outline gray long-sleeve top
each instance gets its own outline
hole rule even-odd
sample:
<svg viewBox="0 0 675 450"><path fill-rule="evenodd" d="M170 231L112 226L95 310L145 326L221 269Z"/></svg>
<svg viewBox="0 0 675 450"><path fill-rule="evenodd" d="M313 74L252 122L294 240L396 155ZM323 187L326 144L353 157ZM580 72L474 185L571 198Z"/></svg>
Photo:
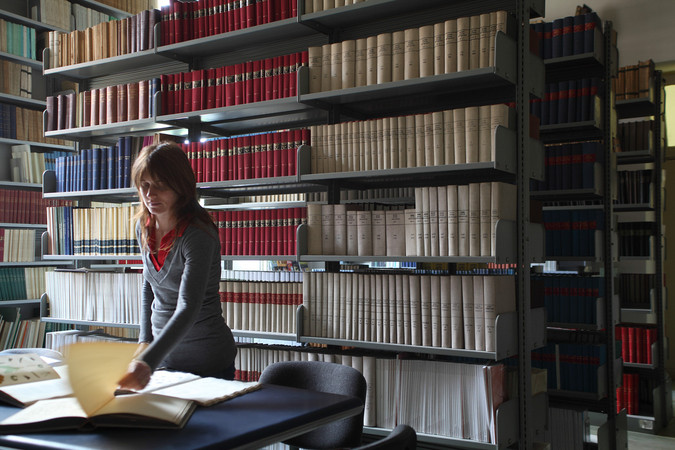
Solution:
<svg viewBox="0 0 675 450"><path fill-rule="evenodd" d="M217 376L232 364L237 352L231 331L223 319L219 295L219 285L221 272L220 259L220 244L217 237L204 227L191 223L176 240L158 273L148 252L142 251L144 281L142 295L139 342L151 343L139 358L145 362L154 370L160 366L205 376ZM136 229L137 237L140 243L141 227L137 222Z"/></svg>

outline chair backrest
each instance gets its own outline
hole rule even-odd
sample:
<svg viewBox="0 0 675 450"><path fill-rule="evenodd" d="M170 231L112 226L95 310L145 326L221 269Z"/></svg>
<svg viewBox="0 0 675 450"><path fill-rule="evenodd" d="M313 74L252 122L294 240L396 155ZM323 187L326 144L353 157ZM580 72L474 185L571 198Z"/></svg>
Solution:
<svg viewBox="0 0 675 450"><path fill-rule="evenodd" d="M357 370L351 367L333 363L317 361L284 361L271 364L264 369L259 379L259 383L273 384L357 397L365 404L366 390L366 381L362 374ZM361 414L334 422L284 442L289 445L298 447L320 449L354 447L360 445L363 427L363 411Z"/></svg>
<svg viewBox="0 0 675 450"><path fill-rule="evenodd" d="M417 436L415 430L410 425L400 424L391 431L389 435L381 439L359 447L352 450L374 450L378 449L397 450L415 450L417 443Z"/></svg>

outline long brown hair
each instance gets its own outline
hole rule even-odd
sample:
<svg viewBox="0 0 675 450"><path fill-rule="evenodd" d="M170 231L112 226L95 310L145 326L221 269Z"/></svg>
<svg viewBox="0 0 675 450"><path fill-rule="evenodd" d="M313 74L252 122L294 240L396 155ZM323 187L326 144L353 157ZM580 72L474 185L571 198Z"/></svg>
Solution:
<svg viewBox="0 0 675 450"><path fill-rule="evenodd" d="M197 202L196 183L195 176L185 152L176 144L172 142L161 142L157 144L145 146L134 161L131 172L131 178L134 184L139 191L139 204L134 219L139 221L142 231L142 247L147 250L148 236L148 220L151 215L141 198L140 187L142 179L146 175L170 187L178 195L174 206L177 219L176 228L182 225L185 220L203 224L217 235L217 229L210 214Z"/></svg>

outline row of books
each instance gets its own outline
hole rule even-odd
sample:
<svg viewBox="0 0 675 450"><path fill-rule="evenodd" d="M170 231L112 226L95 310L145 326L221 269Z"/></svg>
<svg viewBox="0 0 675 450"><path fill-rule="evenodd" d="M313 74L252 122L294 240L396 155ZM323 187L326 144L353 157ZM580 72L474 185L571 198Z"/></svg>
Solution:
<svg viewBox="0 0 675 450"><path fill-rule="evenodd" d="M67 359L69 352L69 345L80 342L98 342L102 341L119 342L128 342L137 343L138 330L131 328L116 328L117 331L123 330L125 335L124 337L107 333L104 328L99 328L89 331L85 331L77 329L68 329L48 331L45 336L45 348L52 349L58 351Z"/></svg>
<svg viewBox="0 0 675 450"><path fill-rule="evenodd" d="M572 80L546 84L544 98L531 100L531 113L540 119L540 126L589 121L593 119L600 110L600 101L598 96L601 81L597 78L585 78L580 80Z"/></svg>
<svg viewBox="0 0 675 450"><path fill-rule="evenodd" d="M259 270L236 270L226 269L222 271L222 279L229 282L231 281L268 283L302 283L304 271L272 270L265 271Z"/></svg>
<svg viewBox="0 0 675 450"><path fill-rule="evenodd" d="M21 97L32 98L32 68L27 66L3 59L4 60L0 60L0 73L3 73L3 77L0 81L0 92Z"/></svg>
<svg viewBox="0 0 675 450"><path fill-rule="evenodd" d="M310 129L296 129L291 130L242 136L179 144L187 155L196 177L197 182L225 181L258 178L267 178L285 176L292 176L297 174L297 148L304 144L308 146L310 139Z"/></svg>
<svg viewBox="0 0 675 450"><path fill-rule="evenodd" d="M52 25L63 30L83 30L94 25L114 19L115 18L103 12L95 10L81 4L72 3L68 0L37 0L31 7L30 16L33 20Z"/></svg>
<svg viewBox="0 0 675 450"><path fill-rule="evenodd" d="M306 14L324 11L332 9L359 3L368 0L304 0L304 13Z"/></svg>
<svg viewBox="0 0 675 450"><path fill-rule="evenodd" d="M46 324L39 320L39 318L23 319L22 320L19 308L10 313L5 310L4 314L0 315L0 348L4 349L21 348L41 348L44 344L44 340Z"/></svg>
<svg viewBox="0 0 675 450"><path fill-rule="evenodd" d="M36 247L36 240L39 240L39 233L32 229L4 228L0 227L0 262L31 262L35 260L36 256L36 248L39 248L39 241Z"/></svg>
<svg viewBox="0 0 675 450"><path fill-rule="evenodd" d="M140 255L135 233L135 224L132 219L135 213L135 206L129 204L124 206L91 208L69 207L47 207L48 254L57 255Z"/></svg>
<svg viewBox="0 0 675 450"><path fill-rule="evenodd" d="M127 12L131 14L136 14L144 10L150 9L157 8L159 1L157 0L99 0L99 2L107 5L119 10Z"/></svg>
<svg viewBox="0 0 675 450"><path fill-rule="evenodd" d="M617 230L618 240L618 251L620 257L649 257L652 253L652 237L655 236L655 224L646 222L623 222L618 224Z"/></svg>
<svg viewBox="0 0 675 450"><path fill-rule="evenodd" d="M648 150L652 148L652 134L653 120L641 120L639 121L620 122L617 127L617 137L616 141L618 145L615 145L614 151L620 152L643 151Z"/></svg>
<svg viewBox="0 0 675 450"><path fill-rule="evenodd" d="M259 345L240 347L235 364L238 369L235 379L256 380L265 367L275 362L295 360L314 360L331 362L357 368L364 376L368 387L364 408L364 426L392 429L400 422L410 424L420 433L496 444L496 409L507 399L506 386L506 372L503 364L488 365L406 359L383 359L372 356L352 354L335 354L303 349L293 349Z"/></svg>
<svg viewBox="0 0 675 450"><path fill-rule="evenodd" d="M602 23L596 12L589 12L582 14L558 18L548 22L539 21L531 25L539 42L539 56L543 59L549 59L591 53L595 50L595 33L596 29L602 32Z"/></svg>
<svg viewBox="0 0 675 450"><path fill-rule="evenodd" d="M46 273L45 289L48 299L50 317L55 318L79 321L92 321L125 324L138 324L140 320L139 314L142 286L142 273L123 273L57 270Z"/></svg>
<svg viewBox="0 0 675 450"><path fill-rule="evenodd" d="M50 50L49 68L54 68L90 62L103 59L151 49L155 47L154 30L155 24L160 22L160 12L156 9L142 11L135 15L118 20L104 21L82 30L77 29L66 33L57 31L48 32L48 46Z"/></svg>
<svg viewBox="0 0 675 450"><path fill-rule="evenodd" d="M364 207L362 211L354 204L328 205L308 204L308 254L374 256L496 256L497 224L498 220L514 220L515 186L499 182L487 182L461 185L415 188L415 205L413 209L369 210Z"/></svg>
<svg viewBox="0 0 675 450"><path fill-rule="evenodd" d="M55 96L48 96L46 100L46 116L45 131L52 131L108 124L149 118L155 116L153 97L155 93L159 91L159 78L132 83L110 86L77 93L59 94Z"/></svg>
<svg viewBox="0 0 675 450"><path fill-rule="evenodd" d="M35 28L5 20L0 17L0 52L8 53L30 59L36 60L36 32Z"/></svg>
<svg viewBox="0 0 675 450"><path fill-rule="evenodd" d="M257 282L235 281L221 281L219 293L223 315L227 324L234 330L261 331L275 333L296 333L296 314L297 306L303 303L302 294L302 283Z"/></svg>
<svg viewBox="0 0 675 450"><path fill-rule="evenodd" d="M229 32L293 17L297 17L297 0L261 0L253 2L243 2L232 0L200 0L193 2L182 2L178 0L170 0L168 5L163 7L161 11L162 30L162 44L167 45L185 41Z"/></svg>
<svg viewBox="0 0 675 450"><path fill-rule="evenodd" d="M603 211L599 209L572 210L564 209L545 209L542 218L545 229L546 255L554 257L574 256L583 257L595 257L602 254L598 247L602 244L602 238L596 234L604 229L604 220Z"/></svg>
<svg viewBox="0 0 675 450"><path fill-rule="evenodd" d="M46 207L53 206L71 204L71 202L66 200L48 199L43 199L40 191L31 191L4 189L0 189L0 223L42 224L47 224Z"/></svg>
<svg viewBox="0 0 675 450"><path fill-rule="evenodd" d="M591 393L599 393L599 368L607 363L606 346L602 345L577 344L572 343L549 343L545 347L533 350L532 355L532 367L542 368L547 370L549 390L568 391Z"/></svg>
<svg viewBox="0 0 675 450"><path fill-rule="evenodd" d="M218 228L222 255L297 255L297 240L296 231L299 225L307 221L307 208L303 207L256 210L239 210L211 211Z"/></svg>
<svg viewBox="0 0 675 450"><path fill-rule="evenodd" d="M548 322L552 323L575 324L597 324L598 320L597 313L597 301L604 297L604 280L599 277L555 276L544 275L540 276L533 275L531 279L541 281L544 285L544 300Z"/></svg>
<svg viewBox="0 0 675 450"><path fill-rule="evenodd" d="M639 61L638 64L633 64L619 68L617 77L613 79L615 96L617 101L630 99L643 98L648 98L650 94L651 81L654 73L655 67L654 61L650 59L645 61Z"/></svg>
<svg viewBox="0 0 675 450"><path fill-rule="evenodd" d="M654 274L619 273L618 278L618 294L621 308L647 309L651 308L652 291L657 281Z"/></svg>
<svg viewBox="0 0 675 450"><path fill-rule="evenodd" d="M65 140L45 137L43 131L43 120L42 111L35 110L4 103L0 103L0 138L11 139L23 141L61 145L65 144Z"/></svg>
<svg viewBox="0 0 675 450"><path fill-rule="evenodd" d="M619 166L617 173L617 192L616 203L621 204L649 204L651 197L651 189L653 173L652 169L634 170L635 166L629 165ZM640 168L645 166L636 166Z"/></svg>
<svg viewBox="0 0 675 450"><path fill-rule="evenodd" d="M497 152L495 128L499 126L507 128L513 123L510 119L513 110L504 104L470 107L429 113L315 126L309 127L312 141L311 158L312 173L317 173L421 167L495 161Z"/></svg>
<svg viewBox="0 0 675 450"><path fill-rule="evenodd" d="M496 345L495 325L497 315L515 310L515 291L514 278L509 276L442 276L395 274L312 273L305 274L303 285L303 303L306 307L304 331L308 336L419 346L488 351L495 351Z"/></svg>
<svg viewBox="0 0 675 450"><path fill-rule="evenodd" d="M11 157L10 161L11 178L13 182L43 184L42 175L45 170L54 170L56 160L69 154L68 152L59 150L44 152L33 152L28 144L11 145Z"/></svg>
<svg viewBox="0 0 675 450"><path fill-rule="evenodd" d="M6 267L0 269L0 300L15 300L38 299L45 291L45 276L46 272L53 270L53 267Z"/></svg>
<svg viewBox="0 0 675 450"><path fill-rule="evenodd" d="M542 181L532 180L531 189L536 191L593 189L600 180L596 180L596 163L603 161L602 147L601 142L597 141L578 142L550 145L545 145L545 179Z"/></svg>
<svg viewBox="0 0 675 450"><path fill-rule="evenodd" d="M78 154L72 154L60 157L55 160L55 166L56 188L57 192L127 188L131 187L131 165L142 148L153 143L153 136L138 137L134 136L125 136L118 139L117 145L102 147L95 147L81 150Z"/></svg>
<svg viewBox="0 0 675 450"><path fill-rule="evenodd" d="M551 449L559 450L583 450L589 441L591 443L591 427L588 409L579 407L573 409L566 405L563 407L556 407L551 405L547 408L548 428L541 431L541 438L537 437L540 442L544 442L551 443Z"/></svg>
<svg viewBox="0 0 675 450"><path fill-rule="evenodd" d="M161 114L172 114L238 105L284 98L293 97L297 94L298 70L300 66L307 65L307 51L290 54L214 68L161 75Z"/></svg>
<svg viewBox="0 0 675 450"><path fill-rule="evenodd" d="M622 325L615 327L616 340L621 341L622 358L625 363L653 364L652 345L657 342L658 337L657 328L649 328L633 326L626 326Z"/></svg>
<svg viewBox="0 0 675 450"><path fill-rule="evenodd" d="M631 373L622 373L622 385L616 389L616 395L617 413L619 413L625 409L627 414L632 415L636 415L640 414L640 378L639 374Z"/></svg>
<svg viewBox="0 0 675 450"><path fill-rule="evenodd" d="M319 92L364 86L455 72L489 67L494 64L496 32L507 32L507 11L497 11L468 17L462 17L431 25L380 34L363 38L309 47L310 92Z"/></svg>

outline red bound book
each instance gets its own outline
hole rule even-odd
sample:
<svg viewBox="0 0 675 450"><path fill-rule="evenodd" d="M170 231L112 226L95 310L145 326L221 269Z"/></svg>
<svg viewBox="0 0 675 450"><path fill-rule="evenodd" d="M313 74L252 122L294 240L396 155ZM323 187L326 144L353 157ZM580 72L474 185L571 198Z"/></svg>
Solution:
<svg viewBox="0 0 675 450"><path fill-rule="evenodd" d="M227 165L226 156L227 148L225 139L213 140L214 150L218 162L217 166L218 170L215 176L215 181L223 181L227 180Z"/></svg>
<svg viewBox="0 0 675 450"><path fill-rule="evenodd" d="M268 22L272 22L278 20L278 17L275 16L275 6L278 0L268 0L266 3L267 16L267 20Z"/></svg>
<svg viewBox="0 0 675 450"><path fill-rule="evenodd" d="M261 210L252 211L253 215L252 234L252 239L251 255L260 255L261 233L260 235L261 215Z"/></svg>
<svg viewBox="0 0 675 450"><path fill-rule="evenodd" d="M107 108L107 101L106 88L101 88L97 90L98 100L98 124L101 125L107 123L107 114L106 116Z"/></svg>
<svg viewBox="0 0 675 450"><path fill-rule="evenodd" d="M232 234L233 228L233 218L232 211L224 211L224 218L223 225L225 228L225 239L224 246L223 255L233 255L233 250L232 246L233 238Z"/></svg>
<svg viewBox="0 0 675 450"><path fill-rule="evenodd" d="M249 2L246 0L242 0L240 3L239 12L239 16L240 28L243 29L248 27L248 14L249 10L248 5Z"/></svg>
<svg viewBox="0 0 675 450"><path fill-rule="evenodd" d="M99 97L98 94L97 89L93 89L89 91L90 101L90 114L89 125L92 126L99 125L98 118L98 101ZM58 108L57 111L58 113Z"/></svg>
<svg viewBox="0 0 675 450"><path fill-rule="evenodd" d="M283 65L281 69L281 98L288 98L291 94L291 65L295 64L291 55L285 55L281 57L281 59Z"/></svg>
<svg viewBox="0 0 675 450"><path fill-rule="evenodd" d="M204 162L203 178L203 182L209 182L213 181L212 179L213 161L211 148L210 141L200 143L200 147L202 147Z"/></svg>
<svg viewBox="0 0 675 450"><path fill-rule="evenodd" d="M128 120L128 102L127 98L128 92L126 85L122 84L117 85L117 121L124 121Z"/></svg>
<svg viewBox="0 0 675 450"><path fill-rule="evenodd" d="M257 213L260 211L254 210L247 210L248 226L248 230L246 255L255 255L256 247L255 249L256 237Z"/></svg>
<svg viewBox="0 0 675 450"><path fill-rule="evenodd" d="M639 327L635 327L635 355L636 359L635 362L642 364L646 364L646 356L645 358L646 351L645 347L647 343L646 334L646 329Z"/></svg>
<svg viewBox="0 0 675 450"><path fill-rule="evenodd" d="M257 25L259 17L257 14L259 8L256 7L257 3L262 3L257 1L248 1L246 8L247 9L246 16L247 20L246 21L247 27L251 27Z"/></svg>
<svg viewBox="0 0 675 450"><path fill-rule="evenodd" d="M244 84L245 78L245 63L239 63L235 65L235 71L234 94L234 104L237 105L245 103L245 88Z"/></svg>
<svg viewBox="0 0 675 450"><path fill-rule="evenodd" d="M272 164L272 174L269 176L277 177L281 176L281 150L282 142L281 144L282 137L281 133L274 133L273 138Z"/></svg>
<svg viewBox="0 0 675 450"><path fill-rule="evenodd" d="M203 109L203 103L204 103L202 98L204 93L203 91L204 85L203 83L204 79L204 70L197 70L192 72L192 111L199 111Z"/></svg>
<svg viewBox="0 0 675 450"><path fill-rule="evenodd" d="M287 208L283 210L283 220L282 225L283 239L282 254L287 255L294 253L290 251L291 243L292 242L291 233L293 221L293 208Z"/></svg>
<svg viewBox="0 0 675 450"><path fill-rule="evenodd" d="M278 0L279 12L279 19L285 19L290 17L290 11L288 6L288 2L285 0Z"/></svg>
<svg viewBox="0 0 675 450"><path fill-rule="evenodd" d="M298 148L309 140L304 137L305 134L309 135L309 130L304 129L300 130L294 130L295 138L295 145L289 151L290 155L289 162L289 174L293 176L298 174L298 169L297 171Z"/></svg>
<svg viewBox="0 0 675 450"><path fill-rule="evenodd" d="M253 136L253 140L252 163L252 168L253 170L252 177L257 179L262 177L262 165L261 161L262 157L262 141L264 135L257 134Z"/></svg>
<svg viewBox="0 0 675 450"><path fill-rule="evenodd" d="M209 27L207 11L207 6L208 0L201 0L203 1L193 2L193 26L195 27L193 31L193 38L201 38L207 36Z"/></svg>
<svg viewBox="0 0 675 450"><path fill-rule="evenodd" d="M173 6L174 6L173 37L172 43L177 43L183 41L182 37L183 21L182 17L183 9L183 3L180 1L176 1Z"/></svg>
<svg viewBox="0 0 675 450"><path fill-rule="evenodd" d="M216 95L216 69L206 69L204 70L206 81L206 85L204 91L204 99L205 97L204 108L207 109L211 109L215 107Z"/></svg>
<svg viewBox="0 0 675 450"><path fill-rule="evenodd" d="M257 60L253 62L252 85L253 98L252 99L253 102L257 102L262 101L262 71L261 69L262 65L262 61Z"/></svg>
<svg viewBox="0 0 675 450"><path fill-rule="evenodd" d="M615 328L615 332L616 340L621 340L621 354L623 362L628 362L628 336L627 332L626 327L621 326L617 326Z"/></svg>
<svg viewBox="0 0 675 450"><path fill-rule="evenodd" d="M279 176L288 176L288 153L289 143L287 138L288 134L287 132L281 132L281 138L279 156L280 154L280 172Z"/></svg>
<svg viewBox="0 0 675 450"><path fill-rule="evenodd" d="M241 163L241 137L232 138L232 145L230 151L230 157L229 162L231 166L232 170L231 176L230 180L236 180L240 179L243 172L243 167Z"/></svg>
<svg viewBox="0 0 675 450"><path fill-rule="evenodd" d="M220 244L220 251L221 255L226 255L226 244L227 240L225 222L225 211L217 211L216 214L217 218L217 222L216 224L218 228L218 232Z"/></svg>
<svg viewBox="0 0 675 450"><path fill-rule="evenodd" d="M224 106L223 102L224 94L224 87L223 83L224 79L224 67L220 67L215 69L214 84L213 99L213 108L219 108Z"/></svg>
<svg viewBox="0 0 675 450"><path fill-rule="evenodd" d="M628 362L633 363L637 362L636 359L636 327L627 327L628 333Z"/></svg>
<svg viewBox="0 0 675 450"><path fill-rule="evenodd" d="M248 179L253 178L253 160L252 162L253 154L253 146L254 140L252 136L243 136L243 175L244 179Z"/></svg>
<svg viewBox="0 0 675 450"><path fill-rule="evenodd" d="M242 241L242 225L241 227L242 216L241 211L232 211L232 255L241 255Z"/></svg>
<svg viewBox="0 0 675 450"><path fill-rule="evenodd" d="M106 93L106 123L113 123L118 121L117 112L117 103L118 99L117 92L117 86L115 85L105 87Z"/></svg>
<svg viewBox="0 0 675 450"><path fill-rule="evenodd" d="M273 92L274 76L273 78L274 69L273 71L274 62L272 58L268 58L263 61L263 74L262 83L261 83L264 88L264 96L262 96L261 101L272 100L273 98Z"/></svg>
<svg viewBox="0 0 675 450"><path fill-rule="evenodd" d="M157 45L166 45L171 43L170 38L170 30L172 23L172 19L171 17L173 4L171 3L168 5L164 6L160 9L161 21L161 43Z"/></svg>
<svg viewBox="0 0 675 450"><path fill-rule="evenodd" d="M221 0L212 0L208 3L210 3L209 14L209 35L216 35L221 32L220 27L220 13L219 15Z"/></svg>
<svg viewBox="0 0 675 450"><path fill-rule="evenodd" d="M242 250L242 254L246 255L250 254L249 249L250 251L251 242L253 239L252 227L253 217L253 211L247 210L243 212L244 228L244 236Z"/></svg>
<svg viewBox="0 0 675 450"><path fill-rule="evenodd" d="M173 80L173 102L172 112L173 114L177 113L182 112L183 108L183 82L185 73L181 72L174 75Z"/></svg>
<svg viewBox="0 0 675 450"><path fill-rule="evenodd" d="M225 33L231 30L229 29L228 16L228 12L229 0L217 0L219 4L218 9L218 19L220 29L220 33Z"/></svg>
<svg viewBox="0 0 675 450"><path fill-rule="evenodd" d="M87 127L91 125L91 97L92 99L91 91L83 91L83 126ZM54 131L50 127L49 122L51 118L49 110L49 98L55 98L50 96L47 100L48 122L47 131ZM52 110L51 114L55 113Z"/></svg>
<svg viewBox="0 0 675 450"><path fill-rule="evenodd" d="M233 64L225 67L225 106L230 106L235 105L235 74L236 68Z"/></svg>
<svg viewBox="0 0 675 450"><path fill-rule="evenodd" d="M183 143L182 146L187 156L192 170L195 177L195 180L197 180L197 161L194 153L193 148L190 143Z"/></svg>
<svg viewBox="0 0 675 450"><path fill-rule="evenodd" d="M269 0L265 1L255 3L256 9L256 23L257 25L261 24L268 23L267 10L267 3L269 3Z"/></svg>
<svg viewBox="0 0 675 450"><path fill-rule="evenodd" d="M180 100L179 109L175 112L190 112L192 109L192 84L193 72L183 72L180 76Z"/></svg>
<svg viewBox="0 0 675 450"><path fill-rule="evenodd" d="M266 133L263 138L262 161L262 170L261 172L263 177L269 177L273 176L273 145L274 133Z"/></svg>
<svg viewBox="0 0 675 450"><path fill-rule="evenodd" d="M235 166L236 161L235 160L235 150L236 138L227 138L226 158L227 162L226 164L227 168L227 180L234 180L236 175Z"/></svg>
<svg viewBox="0 0 675 450"><path fill-rule="evenodd" d="M243 64L243 87L244 103L253 103L253 61L249 61Z"/></svg>
<svg viewBox="0 0 675 450"><path fill-rule="evenodd" d="M196 2L191 2L189 3L184 3L184 20L183 37L183 41L191 40L196 37L195 29L196 27L196 13L195 8L198 3Z"/></svg>
<svg viewBox="0 0 675 450"><path fill-rule="evenodd" d="M281 90L281 76L283 60L282 56L277 56L272 58L273 62L272 71L272 81L273 79L272 88L272 99L276 99L280 98Z"/></svg>
<svg viewBox="0 0 675 450"><path fill-rule="evenodd" d="M220 181L220 174L221 168L220 170L221 159L219 154L219 150L218 141L214 140L209 141L209 146L211 153L213 161L212 162L211 181Z"/></svg>
<svg viewBox="0 0 675 450"><path fill-rule="evenodd" d="M230 10L229 21L233 30L239 30L241 27L241 12L239 11L240 7L240 2L235 0L235 1L230 2L232 10Z"/></svg>
<svg viewBox="0 0 675 450"><path fill-rule="evenodd" d="M164 115L169 114L169 89L168 89L170 81L169 81L173 75L171 74L162 74L160 77L161 104L160 109L160 114Z"/></svg>
<svg viewBox="0 0 675 450"><path fill-rule="evenodd" d="M206 165L205 150L203 144L198 141L190 144L194 146L197 162L197 166L198 172L197 179L201 182L205 182L206 170Z"/></svg>
<svg viewBox="0 0 675 450"><path fill-rule="evenodd" d="M268 216L266 222L265 227L265 255L272 255L276 254L277 238L276 228L277 224L277 210L267 210L266 212Z"/></svg>
<svg viewBox="0 0 675 450"><path fill-rule="evenodd" d="M143 80L139 82L139 118L146 118L150 117L149 104L149 97L151 96L150 85L150 80Z"/></svg>

